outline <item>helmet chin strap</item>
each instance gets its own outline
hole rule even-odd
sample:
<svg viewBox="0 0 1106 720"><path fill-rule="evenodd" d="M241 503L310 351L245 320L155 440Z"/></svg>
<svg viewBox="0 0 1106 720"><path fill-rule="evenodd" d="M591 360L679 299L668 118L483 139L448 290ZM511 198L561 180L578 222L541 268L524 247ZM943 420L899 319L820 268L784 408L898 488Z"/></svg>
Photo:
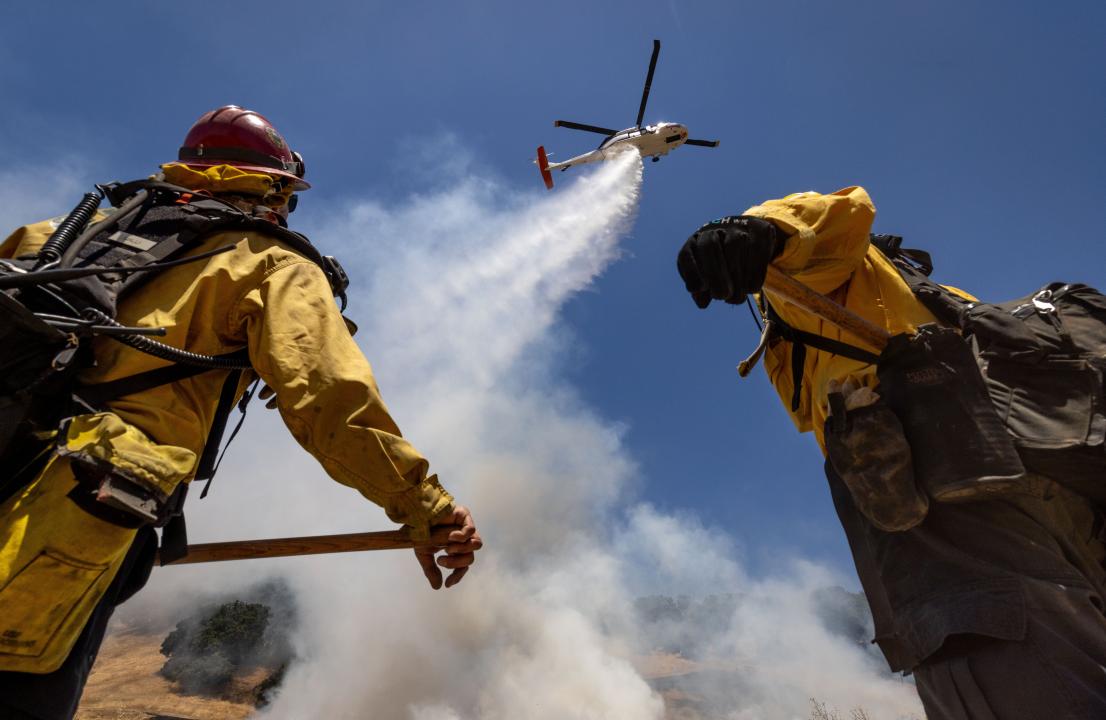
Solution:
<svg viewBox="0 0 1106 720"><path fill-rule="evenodd" d="M240 210L249 213L260 204L261 198L257 198L249 196L231 193L214 193L215 196L222 200L231 204Z"/></svg>

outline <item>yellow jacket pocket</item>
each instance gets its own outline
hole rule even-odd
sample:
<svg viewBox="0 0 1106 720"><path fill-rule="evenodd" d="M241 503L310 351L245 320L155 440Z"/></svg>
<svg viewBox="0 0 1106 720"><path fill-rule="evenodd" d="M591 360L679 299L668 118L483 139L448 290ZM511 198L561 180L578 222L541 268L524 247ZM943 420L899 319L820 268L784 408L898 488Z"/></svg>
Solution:
<svg viewBox="0 0 1106 720"><path fill-rule="evenodd" d="M45 550L36 556L0 590L0 652L9 655L37 658L43 655L54 636L60 632L66 620L109 567L107 563L99 564L87 563L51 550ZM43 592L44 588L49 588L48 597Z"/></svg>
<svg viewBox="0 0 1106 720"><path fill-rule="evenodd" d="M64 661L96 605L114 578L135 536L136 530L101 520L85 511L69 496L79 487L68 461L55 456L35 480L0 505L0 671L44 673L57 669Z"/></svg>

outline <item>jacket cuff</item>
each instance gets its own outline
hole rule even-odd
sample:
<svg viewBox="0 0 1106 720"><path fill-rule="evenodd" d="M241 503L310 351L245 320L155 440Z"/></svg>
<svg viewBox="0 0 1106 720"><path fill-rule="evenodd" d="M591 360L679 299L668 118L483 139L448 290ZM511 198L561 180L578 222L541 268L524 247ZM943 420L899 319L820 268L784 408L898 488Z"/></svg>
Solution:
<svg viewBox="0 0 1106 720"><path fill-rule="evenodd" d="M429 538L429 530L431 523L454 504L454 499L440 484L436 475L430 475L418 484L401 494L389 497L384 506L385 512L392 521L411 527L410 533L413 540L425 540Z"/></svg>
<svg viewBox="0 0 1106 720"><path fill-rule="evenodd" d="M760 205L748 209L744 214L770 221L787 235L782 249L773 262L776 267L790 274L800 271L808 263L812 250L815 237L815 231L787 207Z"/></svg>

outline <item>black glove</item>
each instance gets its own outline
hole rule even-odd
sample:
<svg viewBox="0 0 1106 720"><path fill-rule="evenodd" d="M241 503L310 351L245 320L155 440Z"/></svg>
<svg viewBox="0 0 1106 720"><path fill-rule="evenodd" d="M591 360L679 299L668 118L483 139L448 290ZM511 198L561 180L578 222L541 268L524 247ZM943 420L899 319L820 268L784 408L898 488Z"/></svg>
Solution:
<svg viewBox="0 0 1106 720"><path fill-rule="evenodd" d="M771 222L751 216L731 216L705 224L689 237L678 254L677 267L688 291L699 308L706 308L714 298L736 304L744 302L747 293L758 292L763 285L769 264L783 249L786 235Z"/></svg>

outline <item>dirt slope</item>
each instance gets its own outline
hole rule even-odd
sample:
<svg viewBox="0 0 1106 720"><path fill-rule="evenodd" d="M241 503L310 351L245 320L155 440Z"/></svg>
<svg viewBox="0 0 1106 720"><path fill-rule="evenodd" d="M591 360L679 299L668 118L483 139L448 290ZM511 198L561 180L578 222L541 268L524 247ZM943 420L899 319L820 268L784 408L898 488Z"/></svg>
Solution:
<svg viewBox="0 0 1106 720"><path fill-rule="evenodd" d="M156 673L166 659L158 652L165 633L152 634L123 629L111 633L106 640L92 672L76 720L148 720L152 718L200 720L240 720L249 716L255 709L249 702L233 702L176 694L169 682ZM242 694L262 679L242 678Z"/></svg>

